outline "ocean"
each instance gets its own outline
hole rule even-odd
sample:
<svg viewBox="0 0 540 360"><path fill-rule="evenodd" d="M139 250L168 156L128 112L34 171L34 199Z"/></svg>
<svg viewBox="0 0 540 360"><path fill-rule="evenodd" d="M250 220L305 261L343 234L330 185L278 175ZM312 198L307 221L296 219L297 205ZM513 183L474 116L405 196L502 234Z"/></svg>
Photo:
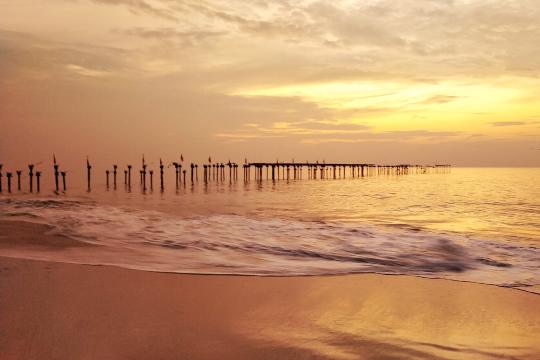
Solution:
<svg viewBox="0 0 540 360"><path fill-rule="evenodd" d="M126 190L120 175L117 189L106 189L103 175L94 185L91 192L85 192L85 183L70 184L67 193L53 194L50 180L43 183L41 194L17 193L7 194L5 190L0 196L0 220L32 222L47 225L49 234L62 236L97 246L62 249L0 248L0 255L53 261L99 265L104 264L143 270L183 273L276 276L321 275L363 273L399 274L466 281L516 288L540 293L540 168L453 168L450 173L383 175L340 179L316 180L268 180L244 182L240 172L238 181L186 184L175 190L174 177L168 170L163 193L158 190L158 177L154 177L154 191L143 192L136 180L130 192Z"/></svg>

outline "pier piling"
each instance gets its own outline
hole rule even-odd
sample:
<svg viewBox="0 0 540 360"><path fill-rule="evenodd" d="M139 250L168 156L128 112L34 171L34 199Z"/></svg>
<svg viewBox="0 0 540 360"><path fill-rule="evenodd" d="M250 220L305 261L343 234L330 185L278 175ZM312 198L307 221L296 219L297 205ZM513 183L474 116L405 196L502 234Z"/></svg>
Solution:
<svg viewBox="0 0 540 360"><path fill-rule="evenodd" d="M159 168L160 166L160 190L163 191L164 191L164 167L161 157L160 159L160 163Z"/></svg>
<svg viewBox="0 0 540 360"><path fill-rule="evenodd" d="M117 165L113 165L113 187L116 191L117 185Z"/></svg>
<svg viewBox="0 0 540 360"><path fill-rule="evenodd" d="M7 185L8 193L11 193L11 182L12 174L11 172L7 172L6 174L7 180Z"/></svg>
<svg viewBox="0 0 540 360"><path fill-rule="evenodd" d="M92 168L89 161L88 156L87 158L87 191L90 192L91 190L91 168Z"/></svg>
<svg viewBox="0 0 540 360"><path fill-rule="evenodd" d="M66 172L64 171L61 172L62 180L63 190L65 193L66 189Z"/></svg>
<svg viewBox="0 0 540 360"><path fill-rule="evenodd" d="M17 191L21 191L21 179L22 171L20 170L16 170L17 180Z"/></svg>
<svg viewBox="0 0 540 360"><path fill-rule="evenodd" d="M29 170L29 192L32 193L33 191L33 172L34 166L33 164L29 164L28 166Z"/></svg>
<svg viewBox="0 0 540 360"><path fill-rule="evenodd" d="M42 173L40 171L36 171L36 189L39 194L40 191L40 180Z"/></svg>

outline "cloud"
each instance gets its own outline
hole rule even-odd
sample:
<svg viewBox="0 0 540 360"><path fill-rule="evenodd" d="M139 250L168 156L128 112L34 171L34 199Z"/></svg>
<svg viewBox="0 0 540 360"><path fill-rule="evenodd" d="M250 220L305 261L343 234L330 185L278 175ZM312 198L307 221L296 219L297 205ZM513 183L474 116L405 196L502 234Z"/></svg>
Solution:
<svg viewBox="0 0 540 360"><path fill-rule="evenodd" d="M223 31L190 30L178 30L172 27L152 28L133 27L135 28L123 29L115 29L113 32L130 36L139 37L144 39L148 39L165 41L178 40L184 45L196 45L206 40L215 38L227 34Z"/></svg>
<svg viewBox="0 0 540 360"><path fill-rule="evenodd" d="M520 121L501 121L497 122L492 122L491 125L497 127L516 126L526 125L527 123Z"/></svg>
<svg viewBox="0 0 540 360"><path fill-rule="evenodd" d="M0 88L2 117L11 131L35 124L46 124L43 131L82 131L106 142L103 129L114 129L118 135L128 127L136 140L112 138L108 144L113 147L120 141L126 149L144 142L159 147L162 134L178 134L166 137L172 150L187 144L193 151L236 141L252 144L267 143L271 151L302 151L301 143L321 144L339 157L354 153L363 142L383 142L391 156L402 156L399 145L448 141L464 144L477 137L494 140L488 147L495 148L503 126L515 126L504 131L504 137L518 139L519 125L528 125L530 139L539 134L531 116L538 114L540 66L540 24L540 9L536 0L508 1L482 0L475 1L381 0L376 1L258 0L250 1L184 0L72 0L47 3L47 14L39 14L35 8L4 4L0 16ZM268 90L295 87L309 90L307 97L292 92L262 96L246 96L250 89ZM372 88L333 87L326 85L372 84ZM495 121L490 119L512 119L509 114L519 114L521 121ZM316 152L317 146L305 151Z"/></svg>
<svg viewBox="0 0 540 360"><path fill-rule="evenodd" d="M173 21L177 21L178 20L173 11L165 6L159 7L151 5L149 1L139 0L88 0L97 3L109 5L125 6L132 12L136 14L145 14L158 17L162 19ZM166 5L167 2L161 2L160 1L161 5Z"/></svg>
<svg viewBox="0 0 540 360"><path fill-rule="evenodd" d="M219 138L236 139L261 139L287 136L289 138L305 144L332 143L353 143L369 141L385 141L390 142L401 141L405 142L418 141L439 142L458 137L463 138L471 138L470 134L460 131L440 131L418 130L386 131L379 131L373 130L368 126L361 124L344 124L327 122L323 124L322 128L317 128L322 122L296 122L292 123L282 122L277 122L269 126L257 125L250 123L235 131L222 132L214 135Z"/></svg>
<svg viewBox="0 0 540 360"><path fill-rule="evenodd" d="M87 68L79 65L73 64L68 64L66 67L71 71L80 75L91 77L102 77L111 75L111 72L99 70Z"/></svg>
<svg viewBox="0 0 540 360"><path fill-rule="evenodd" d="M460 96L446 95L436 95L431 97L430 97L420 102L422 104L441 104L451 102L456 100L456 99L460 98Z"/></svg>

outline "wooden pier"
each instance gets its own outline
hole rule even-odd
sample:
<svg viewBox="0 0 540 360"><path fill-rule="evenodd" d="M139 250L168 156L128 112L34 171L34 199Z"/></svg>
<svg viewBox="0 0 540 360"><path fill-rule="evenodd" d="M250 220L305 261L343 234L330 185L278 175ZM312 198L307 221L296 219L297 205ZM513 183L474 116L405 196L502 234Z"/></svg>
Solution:
<svg viewBox="0 0 540 360"><path fill-rule="evenodd" d="M451 165L446 164L424 165L401 164L387 165L364 163L344 163L308 162L301 163L295 162L250 162L246 159L243 165L243 182L258 181L283 181L353 179L378 176L399 176L413 174L441 174L450 173ZM170 168L174 170L175 189L179 190L180 186L186 187L186 172L190 171L189 178L191 185L199 182L198 164L194 163L183 165L183 155L180 160L169 164L159 158L159 168L154 169L159 171L160 192L165 190L165 171ZM203 169L202 180L204 184L214 183L237 182L240 164L229 161L227 163L213 162L209 156L208 162L201 164ZM140 172L140 185L142 192L147 192L147 174L149 174L149 190L154 191L154 170L150 169L143 156L142 165ZM34 172L34 164L29 164L28 169L29 192L40 191L40 176L45 175L44 171ZM60 167L53 154L54 192L58 194L60 190L59 178L61 174L63 192L66 192L66 171L59 171ZM113 175L113 189L117 190L117 181L116 177L118 165L113 165L113 170L105 169L105 186L108 191L111 187L109 175ZM7 192L12 193L11 180L14 172L7 172L4 177L1 170L4 166L0 165L0 192L3 191L2 183L3 177L7 178ZM124 183L126 191L131 191L131 170L132 166L128 164L124 171ZM91 171L92 167L87 156L86 160L87 180L87 191L91 191ZM17 191L21 191L21 170L16 170L17 180ZM36 176L36 190L33 180Z"/></svg>

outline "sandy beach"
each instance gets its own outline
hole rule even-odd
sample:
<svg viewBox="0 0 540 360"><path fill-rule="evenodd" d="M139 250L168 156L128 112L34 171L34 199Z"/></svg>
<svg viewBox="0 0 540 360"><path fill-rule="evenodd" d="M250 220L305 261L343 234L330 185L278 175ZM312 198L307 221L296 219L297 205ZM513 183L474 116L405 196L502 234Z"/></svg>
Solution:
<svg viewBox="0 0 540 360"><path fill-rule="evenodd" d="M0 359L9 359L536 359L540 358L540 296L522 291L478 284L404 276L364 275L296 277L277 277L186 275L140 271L108 266L92 266L0 257ZM63 251L78 244L67 239L36 237L44 228L37 224L30 233L17 232L17 223L2 223L0 249L24 249L50 247Z"/></svg>

